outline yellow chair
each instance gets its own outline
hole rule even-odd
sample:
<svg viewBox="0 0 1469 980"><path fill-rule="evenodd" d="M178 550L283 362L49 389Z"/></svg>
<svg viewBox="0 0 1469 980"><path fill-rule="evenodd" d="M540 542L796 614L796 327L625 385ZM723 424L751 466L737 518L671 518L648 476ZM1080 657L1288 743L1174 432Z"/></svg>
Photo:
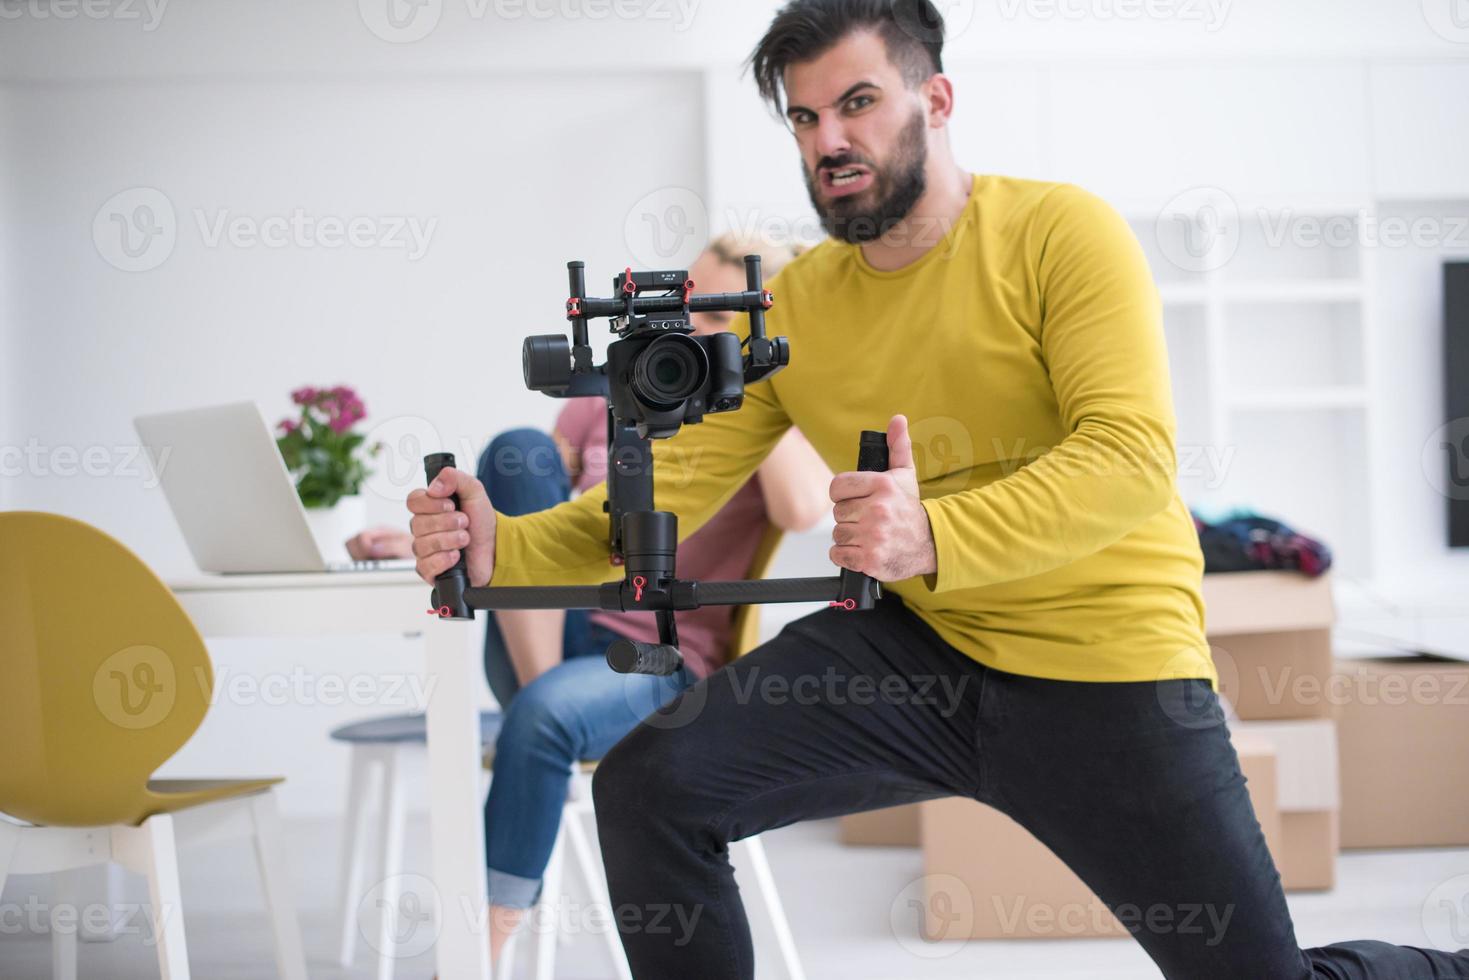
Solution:
<svg viewBox="0 0 1469 980"><path fill-rule="evenodd" d="M0 818L0 890L8 874L59 874L62 895L75 883L75 869L111 862L148 876L160 969L165 980L189 977L174 840L190 843L241 835L253 837L276 942L276 965L280 977L306 980L305 960L287 874L288 866L272 787L278 780L150 780L150 776L192 736L206 713L214 683L211 664L201 637L166 585L125 546L95 528L64 516L33 512L0 512L0 743L6 746L5 764L0 767L0 812L13 819ZM59 978L76 976L76 930L52 928L54 972Z"/></svg>

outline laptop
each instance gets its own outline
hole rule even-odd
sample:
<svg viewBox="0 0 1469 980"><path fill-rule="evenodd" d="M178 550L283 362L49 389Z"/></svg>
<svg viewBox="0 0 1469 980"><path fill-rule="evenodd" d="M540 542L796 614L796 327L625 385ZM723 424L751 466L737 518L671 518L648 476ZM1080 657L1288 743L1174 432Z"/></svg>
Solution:
<svg viewBox="0 0 1469 980"><path fill-rule="evenodd" d="M264 416L252 401L136 417L133 423L154 467L167 500L199 569L216 573L266 573L401 570L414 568L412 559L361 561L327 561L312 535L299 497Z"/></svg>

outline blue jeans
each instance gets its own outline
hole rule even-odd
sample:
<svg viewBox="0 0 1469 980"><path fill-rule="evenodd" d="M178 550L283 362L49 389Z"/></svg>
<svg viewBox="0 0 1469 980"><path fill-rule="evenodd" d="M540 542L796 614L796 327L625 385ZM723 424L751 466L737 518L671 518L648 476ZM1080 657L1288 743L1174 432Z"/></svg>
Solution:
<svg viewBox="0 0 1469 980"><path fill-rule="evenodd" d="M615 674L604 661L605 650L619 635L599 624L590 623L588 610L567 610L562 661L521 689L494 613L487 616L484 662L487 681L506 714L497 740L491 788L485 807L485 839L491 905L527 909L535 899L558 832L572 767L580 761L599 759L637 724L693 682L684 670L667 677ZM510 516L539 511L570 499L570 480L552 438L540 431L527 428L507 431L495 437L480 456L477 473L497 511Z"/></svg>

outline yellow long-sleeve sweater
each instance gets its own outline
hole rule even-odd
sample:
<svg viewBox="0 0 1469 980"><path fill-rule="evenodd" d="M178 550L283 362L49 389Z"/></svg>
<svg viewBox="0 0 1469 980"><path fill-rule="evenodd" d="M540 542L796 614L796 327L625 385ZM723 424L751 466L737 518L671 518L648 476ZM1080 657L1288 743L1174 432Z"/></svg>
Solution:
<svg viewBox="0 0 1469 980"><path fill-rule="evenodd" d="M1203 634L1202 559L1192 520L1176 489L1173 410L1158 296L1144 256L1128 225L1101 199L1070 185L977 175L963 214L952 227L928 230L935 247L899 271L876 271L856 247L830 239L791 263L770 282L776 305L767 315L768 333L790 338L791 364L767 382L749 386L742 410L712 416L655 445L655 504L678 515L681 538L699 528L742 485L790 425L798 426L835 473L854 469L860 429L882 429L895 412L909 418L921 496L936 542L937 573L887 584L948 643L986 665L1014 673L1064 680L1131 681L1216 676ZM493 585L582 584L618 579L623 571L609 564L604 483L570 502L536 514L499 518Z"/></svg>

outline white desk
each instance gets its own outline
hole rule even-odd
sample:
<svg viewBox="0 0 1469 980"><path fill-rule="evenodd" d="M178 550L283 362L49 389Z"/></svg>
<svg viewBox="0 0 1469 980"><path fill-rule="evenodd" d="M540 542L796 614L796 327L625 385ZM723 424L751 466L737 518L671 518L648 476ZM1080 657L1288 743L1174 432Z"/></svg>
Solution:
<svg viewBox="0 0 1469 980"><path fill-rule="evenodd" d="M426 672L431 686L427 712L433 884L437 891L440 929L436 949L438 976L444 980L488 980L490 973L484 919L487 887L479 785L481 761L480 730L474 697L482 665L472 640L478 635L469 622L441 621L428 615L429 589L413 572L380 571L321 574L242 575L197 575L170 581L170 586L205 638L387 634L422 636L426 644Z"/></svg>

